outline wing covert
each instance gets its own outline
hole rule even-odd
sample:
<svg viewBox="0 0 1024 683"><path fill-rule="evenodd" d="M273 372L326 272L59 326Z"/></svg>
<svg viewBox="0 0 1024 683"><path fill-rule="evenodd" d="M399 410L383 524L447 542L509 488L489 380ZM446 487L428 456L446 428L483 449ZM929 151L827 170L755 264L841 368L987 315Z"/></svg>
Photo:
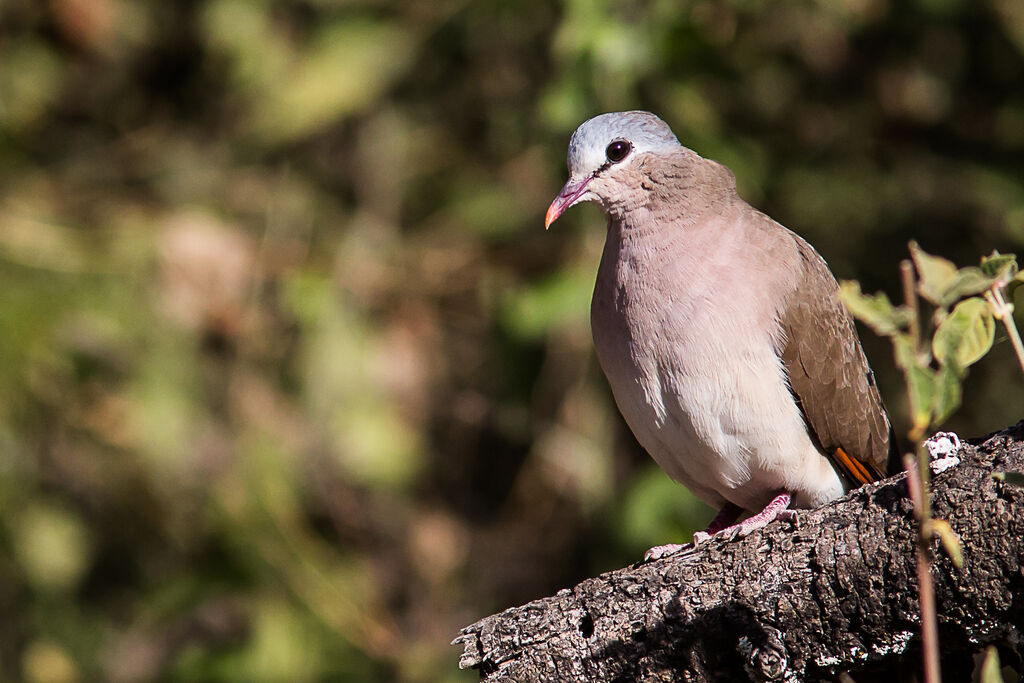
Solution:
<svg viewBox="0 0 1024 683"><path fill-rule="evenodd" d="M803 239L793 233L797 244L801 274L780 315L780 324L785 337L781 355L792 391L803 413L812 436L824 452L844 475L857 485L882 478L892 466L897 453L894 435L872 373L860 344L852 318L838 296L838 284L820 255Z"/></svg>

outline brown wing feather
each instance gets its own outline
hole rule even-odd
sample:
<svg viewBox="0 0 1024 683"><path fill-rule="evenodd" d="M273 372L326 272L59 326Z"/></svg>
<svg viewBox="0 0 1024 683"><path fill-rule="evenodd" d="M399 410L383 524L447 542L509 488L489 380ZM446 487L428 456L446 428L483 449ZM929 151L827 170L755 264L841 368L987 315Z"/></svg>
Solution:
<svg viewBox="0 0 1024 683"><path fill-rule="evenodd" d="M884 477L895 461L896 445L888 417L861 346L851 317L838 297L838 285L821 256L805 241L794 234L800 257L801 275L779 318L785 338L782 356L792 390L802 410L812 435L840 472L857 485Z"/></svg>

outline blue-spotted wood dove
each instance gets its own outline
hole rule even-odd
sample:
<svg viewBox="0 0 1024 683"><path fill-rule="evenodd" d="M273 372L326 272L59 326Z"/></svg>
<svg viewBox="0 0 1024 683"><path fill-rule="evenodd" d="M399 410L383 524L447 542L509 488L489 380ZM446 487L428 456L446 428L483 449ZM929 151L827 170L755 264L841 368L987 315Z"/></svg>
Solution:
<svg viewBox="0 0 1024 683"><path fill-rule="evenodd" d="M805 240L746 203L737 193L734 176L726 167L683 147L663 120L645 111L606 113L584 122L571 137L568 153L569 179L547 211L546 228L572 205L587 201L599 203L608 218L607 236L592 300L591 323L597 354L619 408L639 442L672 478L684 484L701 499L720 511L707 530L694 536L697 543L717 534L726 538L744 535L797 508L815 507L837 498L853 487L882 477L896 463L895 438L851 319L837 295L838 284L822 258ZM687 546L665 545L647 551L650 560ZM754 515L737 524L746 511Z"/></svg>

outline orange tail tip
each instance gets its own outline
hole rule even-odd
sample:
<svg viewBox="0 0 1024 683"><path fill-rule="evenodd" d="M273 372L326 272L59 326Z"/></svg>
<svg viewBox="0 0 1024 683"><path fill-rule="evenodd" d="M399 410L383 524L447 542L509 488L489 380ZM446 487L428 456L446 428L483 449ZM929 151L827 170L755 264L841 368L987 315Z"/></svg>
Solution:
<svg viewBox="0 0 1024 683"><path fill-rule="evenodd" d="M863 464L858 460L847 454L841 447L837 447L833 454L836 461L845 474L849 476L860 484L866 484L872 482L874 479Z"/></svg>

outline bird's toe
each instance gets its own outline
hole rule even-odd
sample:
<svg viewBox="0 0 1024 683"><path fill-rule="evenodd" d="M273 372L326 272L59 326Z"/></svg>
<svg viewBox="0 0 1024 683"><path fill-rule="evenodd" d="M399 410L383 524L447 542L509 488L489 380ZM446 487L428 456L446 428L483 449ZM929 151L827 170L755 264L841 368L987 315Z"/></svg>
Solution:
<svg viewBox="0 0 1024 683"><path fill-rule="evenodd" d="M698 531L694 533L693 540L693 544L695 547L707 542L712 539L714 535L705 531Z"/></svg>
<svg viewBox="0 0 1024 683"><path fill-rule="evenodd" d="M668 544L653 547L646 551L644 558L644 562L649 562L663 558L694 546L695 544Z"/></svg>

